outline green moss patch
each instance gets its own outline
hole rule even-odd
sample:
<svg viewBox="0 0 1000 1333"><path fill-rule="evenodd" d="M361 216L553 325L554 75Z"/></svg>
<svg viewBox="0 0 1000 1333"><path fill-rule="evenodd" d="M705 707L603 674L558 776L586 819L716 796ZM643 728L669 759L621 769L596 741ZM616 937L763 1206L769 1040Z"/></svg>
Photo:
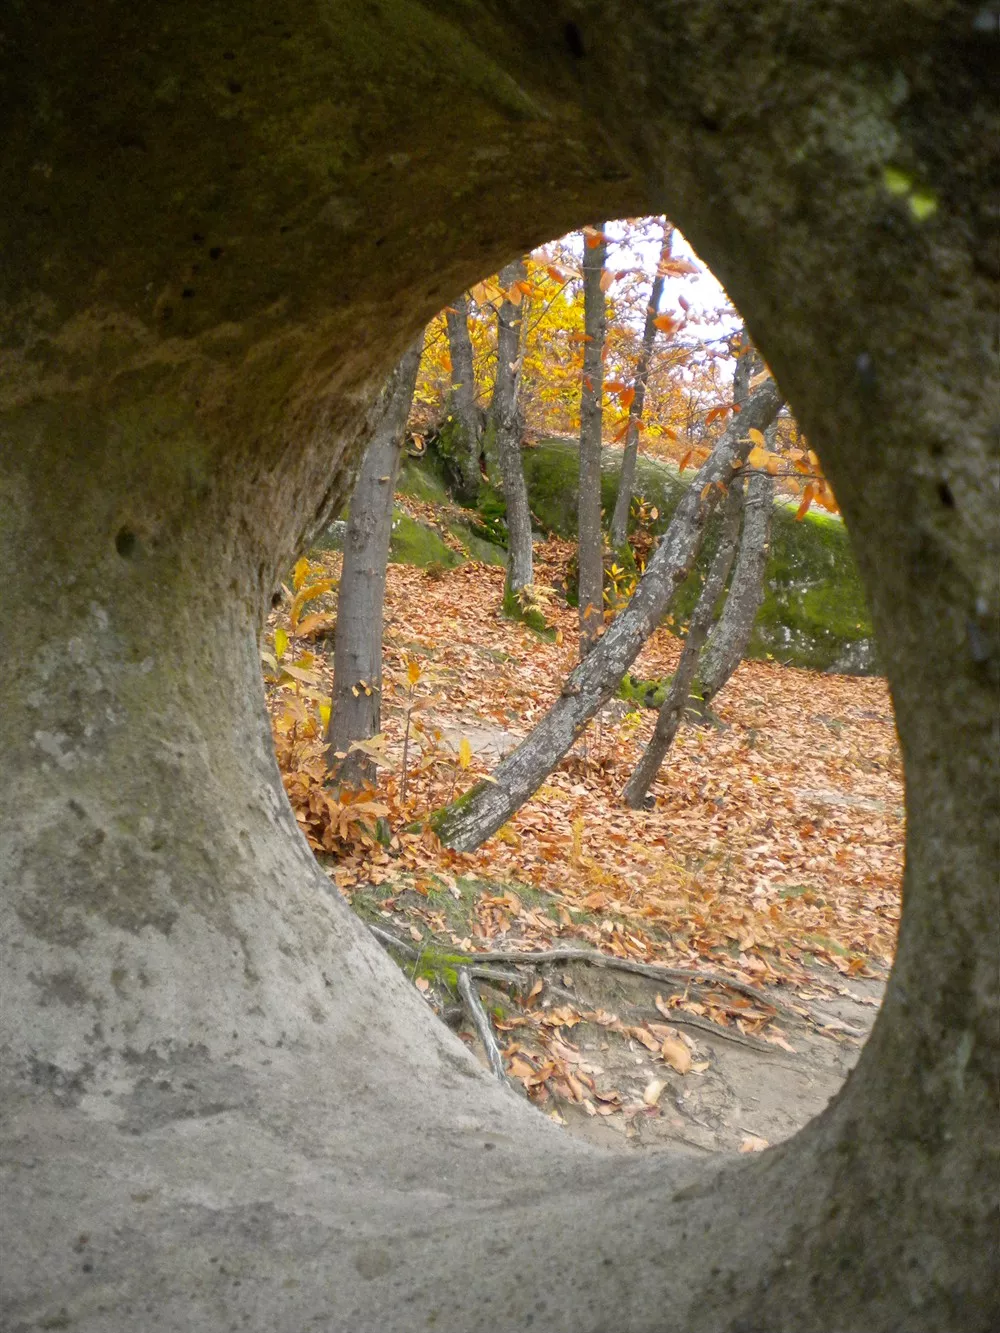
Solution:
<svg viewBox="0 0 1000 1333"><path fill-rule="evenodd" d="M781 501L775 504L765 594L747 655L811 669L870 674L878 670L869 611L845 526L837 517L813 510L800 523L795 520L795 506ZM523 452L531 508L544 526L564 538L576 536L579 461L575 443L551 439ZM672 465L639 457L634 488L657 513L647 526L658 536L664 532L694 472L681 476ZM673 610L679 621L686 620L693 608L718 541L720 521L717 515L709 526L698 565L678 592ZM604 449L602 463L602 504L606 517L612 513L622 458L619 451Z"/></svg>
<svg viewBox="0 0 1000 1333"><path fill-rule="evenodd" d="M621 683L618 693L619 697L647 708L659 709L665 701L672 678L670 676L648 680L636 678L627 673Z"/></svg>
<svg viewBox="0 0 1000 1333"><path fill-rule="evenodd" d="M390 549L390 561L422 567L437 566L446 570L453 568L462 563L462 557L446 545L441 535L428 525L412 518L400 510L393 516L393 528Z"/></svg>

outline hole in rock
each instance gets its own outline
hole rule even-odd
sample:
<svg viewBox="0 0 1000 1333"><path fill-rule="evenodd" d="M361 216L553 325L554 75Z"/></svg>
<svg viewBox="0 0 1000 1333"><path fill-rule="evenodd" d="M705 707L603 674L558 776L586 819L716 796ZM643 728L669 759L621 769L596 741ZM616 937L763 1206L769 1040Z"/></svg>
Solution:
<svg viewBox="0 0 1000 1333"><path fill-rule="evenodd" d="M136 534L127 527L122 527L115 536L115 547L118 554L122 559L131 559L136 552L137 542Z"/></svg>
<svg viewBox="0 0 1000 1333"><path fill-rule="evenodd" d="M902 770L888 688L879 674L868 610L832 487L726 294L680 233L659 217L596 224L546 245L460 293L425 328L420 359L400 364L351 501L352 538L343 512L285 574L263 638L264 673L278 760L304 831L333 885L378 932L429 1004L479 1050L451 958L457 953L593 950L618 964L598 969L558 953L549 964L494 965L474 982L513 1086L573 1132L610 1146L684 1144L708 1151L753 1151L791 1135L826 1104L855 1062L876 1014L894 948L903 852ZM517 745L535 775L531 799L488 819L490 781ZM674 703L680 721L668 751L644 782L636 777L662 708ZM657 591L657 627L644 641L629 614L638 580ZM573 676L583 633L592 638L588 661L601 663L604 704ZM667 564L668 529L699 551L690 573ZM627 675L613 674L607 642L637 633ZM565 754L549 729L560 709L580 738ZM364 610L385 575L382 625ZM700 537L692 514L712 508Z"/></svg>

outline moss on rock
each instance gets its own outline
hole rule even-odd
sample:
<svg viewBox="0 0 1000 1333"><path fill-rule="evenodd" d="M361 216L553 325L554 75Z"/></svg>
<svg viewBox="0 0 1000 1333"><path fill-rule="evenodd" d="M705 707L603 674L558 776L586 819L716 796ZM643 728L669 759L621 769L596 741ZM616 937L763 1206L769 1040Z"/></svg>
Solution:
<svg viewBox="0 0 1000 1333"><path fill-rule="evenodd" d="M401 511L397 511L393 519L393 528L390 549L390 561L422 567L439 566L445 569L451 569L462 563L462 556L447 546L440 534L427 524L414 519Z"/></svg>
<svg viewBox="0 0 1000 1333"><path fill-rule="evenodd" d="M845 526L839 518L814 510L797 523L792 505L781 501L775 504L765 593L747 655L811 669L869 674L878 670L870 615ZM544 526L562 537L575 537L578 481L578 450L574 442L547 439L523 454L531 508ZM693 473L681 476L673 465L639 457L634 488L658 513L649 526L656 535L664 533ZM718 518L709 524L698 565L680 589L673 610L678 620L686 620L693 608L718 541ZM602 505L607 516L612 512L621 460L620 451L604 449L602 461Z"/></svg>

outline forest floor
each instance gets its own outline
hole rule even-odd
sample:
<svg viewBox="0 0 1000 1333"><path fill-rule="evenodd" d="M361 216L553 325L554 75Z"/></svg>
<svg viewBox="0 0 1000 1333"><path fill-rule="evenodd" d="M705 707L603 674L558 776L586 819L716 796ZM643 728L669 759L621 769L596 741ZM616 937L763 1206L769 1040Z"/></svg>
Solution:
<svg viewBox="0 0 1000 1333"><path fill-rule="evenodd" d="M323 552L302 563L264 638L266 674L279 763L300 824L335 887L367 923L399 941L391 951L429 1002L482 1055L482 1049L455 991L457 969L470 955L585 950L603 956L606 967L563 956L550 962L480 960L476 982L514 1086L570 1131L610 1146L679 1145L690 1151L754 1151L789 1136L824 1106L852 1067L877 1013L899 920L904 817L901 764L888 689L882 679L819 675L770 663L744 663L716 702L718 724L683 726L644 811L629 811L618 796L653 727L655 712L615 699L531 801L475 854L448 851L418 821L488 772L548 708L576 659L577 612L554 593L544 608L558 639L552 643L500 614L504 570L470 562L448 571L390 564L387 588L380 777L378 790L343 802L323 786L321 731L332 674L332 640L321 635L336 595L321 586L338 575L340 555ZM681 644L663 628L647 644L632 673L650 680L671 673ZM554 539L536 546L536 586L564 585L572 544ZM648 976L619 966L654 965Z"/></svg>

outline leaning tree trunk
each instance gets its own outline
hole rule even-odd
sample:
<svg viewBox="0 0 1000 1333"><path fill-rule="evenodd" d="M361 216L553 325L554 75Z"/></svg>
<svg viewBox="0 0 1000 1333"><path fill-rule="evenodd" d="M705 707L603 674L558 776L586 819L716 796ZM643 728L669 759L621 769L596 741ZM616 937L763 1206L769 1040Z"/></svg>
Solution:
<svg viewBox="0 0 1000 1333"><path fill-rule="evenodd" d="M629 516L632 498L640 432L645 396L657 329L655 321L658 315L665 279L663 267L671 252L673 236L673 225L665 219L663 242L647 308L643 335L633 383L634 396L630 406L617 495L610 527L610 544L615 551L622 550L627 542Z"/></svg>
<svg viewBox="0 0 1000 1333"><path fill-rule="evenodd" d="M516 1328L874 1333L947 1333L1000 1327L995 1276L998 1040L996 435L995 20L988 5L942 0L760 2L736 39L718 4L586 6L551 12L525 0L335 8L301 0L222 7L177 0L157 27L140 6L21 4L5 11L0 296L0 1047L4 1128L0 1259L6 1323L93 1333L409 1329L446 1321L467 1333ZM633 1161L587 1149L487 1080L334 894L299 834L276 769L260 679L256 636L271 594L312 520L346 500L370 397L440 301L524 249L596 216L635 216L668 210L741 308L837 492L869 596L906 765L907 845L900 944L878 1022L843 1090L804 1131L758 1158L704 1164L664 1153Z"/></svg>
<svg viewBox="0 0 1000 1333"><path fill-rule="evenodd" d="M379 732L381 713L383 608L396 479L423 346L422 335L410 346L384 386L373 409L373 434L352 494L338 595L334 656L334 684L327 738L327 760L333 782L354 789L377 782L376 762L362 750L350 748L356 743L368 740Z"/></svg>
<svg viewBox="0 0 1000 1333"><path fill-rule="evenodd" d="M468 502L476 501L481 482L480 462L482 435L482 422L480 409L476 400L476 386L473 349L468 324L469 305L467 293L463 293L446 308L446 322L452 371L452 382L447 405L447 418L443 431L447 439L447 452L454 471L460 498Z"/></svg>
<svg viewBox="0 0 1000 1333"><path fill-rule="evenodd" d="M690 620L681 656L672 678L668 692L659 710L653 735L623 791L623 799L633 810L641 807L651 784L672 744L689 703L690 693L702 648L709 631L718 599L722 595L737 549L742 511L742 478L737 474L729 488L723 510L723 518L718 546Z"/></svg>
<svg viewBox="0 0 1000 1333"><path fill-rule="evenodd" d="M508 535L508 554L503 606L511 615L524 611L518 594L533 583L533 559L530 508L521 457L522 418L519 405L522 359L521 340L525 302L523 295L516 303L506 297L499 307L497 318L497 370L488 426L496 453L505 500ZM499 280L506 293L511 291L519 281L525 281L526 269L523 260L518 259L500 271Z"/></svg>
<svg viewBox="0 0 1000 1333"><path fill-rule="evenodd" d="M697 665L698 691L705 709L729 680L742 660L751 637L757 614L763 601L765 576L770 547L770 534L775 497L775 482L768 473L756 470L748 473L743 523L736 566L723 610Z"/></svg>
<svg viewBox="0 0 1000 1333"><path fill-rule="evenodd" d="M578 508L578 585L581 658L592 649L603 621L603 538L601 522L601 476L603 397L603 354L606 335L606 306L602 285L607 253L607 241L603 223L584 232L584 347L581 391Z"/></svg>
<svg viewBox="0 0 1000 1333"><path fill-rule="evenodd" d="M692 567L700 549L706 523L750 447L747 429L769 425L781 401L776 387L771 380L760 389L738 418L733 419L677 506L669 526L627 606L565 682L559 699L520 745L504 759L488 780L433 816L430 823L445 844L459 851L473 851L502 826L543 782L601 706L610 698L647 639L663 618L676 591Z"/></svg>

